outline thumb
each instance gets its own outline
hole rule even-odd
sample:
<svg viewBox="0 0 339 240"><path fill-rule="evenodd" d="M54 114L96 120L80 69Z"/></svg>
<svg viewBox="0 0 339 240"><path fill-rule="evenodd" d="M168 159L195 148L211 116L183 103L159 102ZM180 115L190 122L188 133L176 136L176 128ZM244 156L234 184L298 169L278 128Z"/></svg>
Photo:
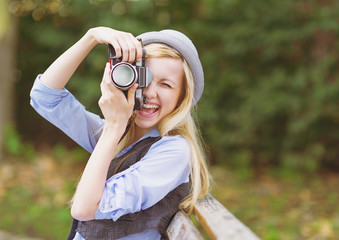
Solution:
<svg viewBox="0 0 339 240"><path fill-rule="evenodd" d="M128 91L128 98L127 96L128 100L128 104L129 103L134 105L135 97L135 93L138 86L138 84L134 84Z"/></svg>
<svg viewBox="0 0 339 240"><path fill-rule="evenodd" d="M108 61L105 66L104 73L104 77L108 77L109 78L111 67L110 68L110 64Z"/></svg>

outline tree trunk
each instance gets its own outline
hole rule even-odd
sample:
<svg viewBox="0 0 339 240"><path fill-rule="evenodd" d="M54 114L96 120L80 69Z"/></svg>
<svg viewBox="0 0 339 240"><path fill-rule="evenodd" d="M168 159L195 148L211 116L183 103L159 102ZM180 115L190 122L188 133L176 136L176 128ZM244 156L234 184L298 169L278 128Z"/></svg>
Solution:
<svg viewBox="0 0 339 240"><path fill-rule="evenodd" d="M17 25L18 19L12 15L8 12L8 8L9 0L1 0L0 7L0 162L2 162L4 154L5 132L5 128L13 119L13 115L14 111L13 106L13 96L15 77L15 62L17 37L18 27Z"/></svg>

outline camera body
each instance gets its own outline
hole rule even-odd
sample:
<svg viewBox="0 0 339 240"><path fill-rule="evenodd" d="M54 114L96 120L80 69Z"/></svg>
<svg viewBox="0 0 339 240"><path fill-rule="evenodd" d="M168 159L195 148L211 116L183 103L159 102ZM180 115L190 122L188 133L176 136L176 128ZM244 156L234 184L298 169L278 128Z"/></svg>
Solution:
<svg viewBox="0 0 339 240"><path fill-rule="evenodd" d="M136 61L132 63L122 62L122 58L117 58L113 46L109 44L108 47L108 54L109 62L111 67L110 76L112 81L115 86L123 91L126 96L127 96L128 89L136 83L138 83L138 87L136 91L135 97L135 101L134 110L140 110L144 101L144 97L142 94L142 90L148 86L152 80L153 76L149 70L145 65L146 62L145 59L146 52L143 48L143 55L141 61Z"/></svg>

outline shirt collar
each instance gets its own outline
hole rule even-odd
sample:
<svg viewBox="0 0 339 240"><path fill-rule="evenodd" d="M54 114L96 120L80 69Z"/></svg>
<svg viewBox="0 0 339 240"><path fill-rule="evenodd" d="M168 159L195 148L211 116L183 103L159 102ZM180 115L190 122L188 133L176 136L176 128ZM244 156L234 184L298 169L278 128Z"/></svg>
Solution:
<svg viewBox="0 0 339 240"><path fill-rule="evenodd" d="M129 146L120 152L117 156L118 157L125 153L130 149L137 143L146 138L151 137L159 137L160 135L159 131L155 128L149 131L142 137L134 143Z"/></svg>
<svg viewBox="0 0 339 240"><path fill-rule="evenodd" d="M149 131L142 137L136 142L138 142L146 138L151 137L159 137L160 135L159 131L155 128L154 128Z"/></svg>

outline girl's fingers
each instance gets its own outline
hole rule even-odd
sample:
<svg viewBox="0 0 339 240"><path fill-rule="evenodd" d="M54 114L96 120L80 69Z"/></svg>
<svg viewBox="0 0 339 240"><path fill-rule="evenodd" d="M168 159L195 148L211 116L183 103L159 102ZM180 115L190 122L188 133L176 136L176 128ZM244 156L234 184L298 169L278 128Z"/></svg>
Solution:
<svg viewBox="0 0 339 240"><path fill-rule="evenodd" d="M122 57L122 61L125 62L127 62L129 57L129 49L128 44L124 38L122 37L118 39L118 42L121 48L121 50L120 51L122 55L119 57ZM117 56L118 58L118 55Z"/></svg>
<svg viewBox="0 0 339 240"><path fill-rule="evenodd" d="M107 62L105 68L101 84L100 85L101 90L102 94L102 95L106 95L110 94L116 90L111 80L110 73L110 63Z"/></svg>
<svg viewBox="0 0 339 240"><path fill-rule="evenodd" d="M125 41L128 47L128 57L127 61L131 63L138 59L138 53L140 56L140 52L142 52L142 50L141 46L140 41L137 40L133 35L129 33L129 34L126 35Z"/></svg>
<svg viewBox="0 0 339 240"><path fill-rule="evenodd" d="M140 60L142 56L142 47L140 41L137 40L132 34L128 33L124 33L117 36L116 36L114 40L113 39L111 43L114 48L116 53L116 57L118 58L122 57L122 61L124 62L128 62L132 63L136 60Z"/></svg>
<svg viewBox="0 0 339 240"><path fill-rule="evenodd" d="M140 60L142 56L142 48L141 44L131 33L120 31L105 27L98 27L91 30L92 35L93 33L95 40L96 38L97 43L102 43L111 44L115 51L117 59L122 57L122 61L127 62L133 62L136 60Z"/></svg>
<svg viewBox="0 0 339 240"><path fill-rule="evenodd" d="M138 39L134 38L133 41L136 48L136 60L139 61L140 61L143 55L143 51L141 42Z"/></svg>
<svg viewBox="0 0 339 240"><path fill-rule="evenodd" d="M135 93L138 86L138 84L134 84L128 91L128 96L127 94L128 99L128 103L133 106L134 106L135 102Z"/></svg>
<svg viewBox="0 0 339 240"><path fill-rule="evenodd" d="M113 47L115 51L116 57L119 58L122 56L122 48L119 42L116 38L115 36L110 43Z"/></svg>

